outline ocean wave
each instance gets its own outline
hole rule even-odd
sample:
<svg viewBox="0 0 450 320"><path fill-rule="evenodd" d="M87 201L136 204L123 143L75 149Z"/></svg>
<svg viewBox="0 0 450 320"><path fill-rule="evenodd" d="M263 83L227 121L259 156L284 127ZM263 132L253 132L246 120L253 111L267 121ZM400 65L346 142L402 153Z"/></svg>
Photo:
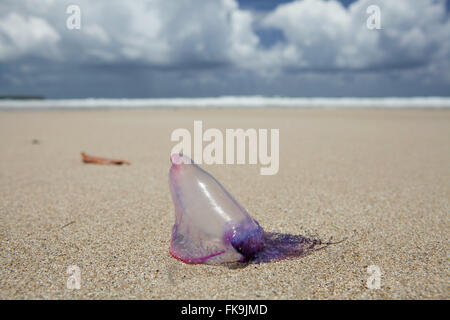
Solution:
<svg viewBox="0 0 450 320"><path fill-rule="evenodd" d="M0 109L80 109L113 108L197 108L214 107L219 108L224 107L228 108L235 107L268 107L321 108L423 108L450 108L450 97L415 97L407 98L397 97L375 98L304 98L249 96L242 97L234 96L225 96L223 97L199 98L160 98L138 99L100 99L96 98L80 99L56 99L34 100L0 100Z"/></svg>

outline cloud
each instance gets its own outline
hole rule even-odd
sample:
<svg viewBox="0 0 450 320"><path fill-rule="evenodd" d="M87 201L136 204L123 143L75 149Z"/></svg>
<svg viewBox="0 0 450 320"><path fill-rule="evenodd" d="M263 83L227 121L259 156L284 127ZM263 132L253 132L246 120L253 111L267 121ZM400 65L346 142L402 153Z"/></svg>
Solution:
<svg viewBox="0 0 450 320"><path fill-rule="evenodd" d="M285 57L280 64L285 67L297 69L316 70L381 70L422 66L432 61L439 55L448 56L449 52L439 52L443 42L450 38L449 23L444 1L427 0L415 1L361 0L354 3L347 8L337 1L305 0L282 4L264 18L262 26L268 28L277 28L283 32L287 40L284 44L275 49L280 52L280 57ZM365 12L370 5L376 5L380 8L382 30L369 30L366 25L366 19L370 16Z"/></svg>
<svg viewBox="0 0 450 320"><path fill-rule="evenodd" d="M50 57L51 53L56 53L55 46L60 39L58 32L53 28L43 19L38 17L32 16L25 17L15 12L11 12L0 20L0 60L6 60L14 57L17 58L30 53L36 56Z"/></svg>
<svg viewBox="0 0 450 320"><path fill-rule="evenodd" d="M158 66L167 66L191 64L196 65L216 65L237 62L252 56L259 40L252 30L252 13L240 10L235 0L182 0L174 2L159 0L148 1L140 0L121 2L80 0L76 3L81 8L82 24L81 30L67 30L65 22L67 16L64 9L73 2L65 1L48 1L43 4L46 10L39 9L30 1L17 5L9 0L9 5L2 6L9 15L0 16L4 28L0 30L0 35L25 43L31 43L29 34L30 30L36 33L41 32L42 37L34 41L53 41L57 33L52 29L51 25L58 30L63 40L59 44L63 54L69 61L86 60L93 56L106 62L140 62ZM17 46L10 48L11 54L2 56L2 60L15 59L14 50L20 50L24 53L34 54L35 47L31 45L25 48ZM29 19L32 24L24 25ZM4 45L4 41L1 37L1 44ZM40 18L32 17L40 14ZM11 29L16 31L11 35Z"/></svg>
<svg viewBox="0 0 450 320"><path fill-rule="evenodd" d="M137 0L131 1L41 0L38 7L33 0L2 0L0 4L0 64L7 73L0 80L0 84L10 83L49 84L70 71L80 87L87 83L84 78L101 77L102 82L117 78L117 86L123 85L121 78L131 79L141 77L139 87L144 93L150 90L141 83L148 80L158 92L185 94L191 90L203 95L240 92L247 94L267 93L272 94L305 94L298 87L314 89L318 83L327 83L333 92L346 92L341 86L331 82L352 79L358 79L371 86L382 78L385 83L401 82L401 90L410 87L411 81L423 88L440 87L450 84L450 20L443 0L359 0L346 7L336 0L306 0L283 3L267 11L253 11L248 5L244 11L236 0ZM67 6L72 4L80 5L83 25L79 31L66 29ZM367 7L374 4L381 8L381 30L370 30L366 27ZM173 89L161 87L156 79L164 79ZM276 35L276 41L265 41L264 35ZM168 75L154 74L161 71L172 72ZM113 76L114 70L121 73Z"/></svg>
<svg viewBox="0 0 450 320"><path fill-rule="evenodd" d="M67 17L65 9L69 1L46 1L38 9L31 0L18 6L11 1L5 10L7 14L0 18L0 31L2 51L1 59L15 59L26 54L35 55L42 47L59 45L59 49L67 60L88 59L93 56L103 61L134 61L163 66L192 64L197 66L227 64L259 70L267 68L284 68L312 70L348 69L367 70L424 65L436 57L448 58L448 45L443 45L450 36L450 27L444 1L426 0L417 1L413 4L407 0L359 0L346 8L339 1L311 0L296 1L282 4L265 16L256 27L278 29L283 33L285 41L271 48L263 48L255 26L255 13L239 9L238 3L234 0L180 0L175 3L165 0L116 2L83 0L76 3L81 7L83 26L80 31L66 29L64 21ZM382 30L370 30L366 27L367 7L374 4L381 8ZM57 51L44 52L37 54L56 59Z"/></svg>

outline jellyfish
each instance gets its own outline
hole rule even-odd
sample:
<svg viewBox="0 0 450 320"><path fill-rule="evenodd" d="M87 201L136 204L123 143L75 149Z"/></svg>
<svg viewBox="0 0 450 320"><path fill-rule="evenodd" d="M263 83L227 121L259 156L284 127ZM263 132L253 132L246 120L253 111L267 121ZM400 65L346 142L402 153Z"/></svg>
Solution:
<svg viewBox="0 0 450 320"><path fill-rule="evenodd" d="M188 264L216 264L234 262L255 263L268 262L285 259L290 259L302 256L316 249L318 245L324 244L318 239L311 239L301 235L295 235L272 232L266 232L255 219L253 219L243 206L228 192L222 184L209 173L193 162L188 156L181 154L172 154L171 159L171 166L169 174L169 183L175 211L175 222L173 226L169 252L174 257Z"/></svg>

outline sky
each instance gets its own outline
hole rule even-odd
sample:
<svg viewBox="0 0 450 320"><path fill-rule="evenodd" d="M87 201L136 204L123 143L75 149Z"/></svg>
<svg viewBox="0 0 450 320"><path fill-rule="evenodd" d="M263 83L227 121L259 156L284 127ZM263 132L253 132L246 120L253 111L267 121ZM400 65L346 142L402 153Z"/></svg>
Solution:
<svg viewBox="0 0 450 320"><path fill-rule="evenodd" d="M50 98L138 98L231 96L252 95L306 97L321 97L450 96L450 34L449 1L439 0L293 0L106 0L1 0L0 5L0 95L40 95ZM366 10L371 4L380 7L380 29L369 29L366 21L372 17ZM69 5L77 5L80 9L80 29L68 29L67 20L74 21L66 11Z"/></svg>

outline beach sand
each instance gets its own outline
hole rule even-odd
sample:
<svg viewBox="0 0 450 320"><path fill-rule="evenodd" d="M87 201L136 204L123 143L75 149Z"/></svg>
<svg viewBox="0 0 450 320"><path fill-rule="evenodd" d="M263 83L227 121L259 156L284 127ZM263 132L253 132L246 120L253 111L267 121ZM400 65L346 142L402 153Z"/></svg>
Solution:
<svg viewBox="0 0 450 320"><path fill-rule="evenodd" d="M0 299L364 299L450 299L449 253L450 143L450 110L369 109L148 109L143 110L39 111L0 111L0 277ZM278 175L261 176L256 165L230 165L202 166L217 178L267 231L318 236L322 239L347 240L299 259L244 266L187 265L171 257L168 251L174 213L168 186L169 154L175 143L170 141L170 133L177 128L186 128L193 132L193 120L203 120L203 128L280 128L280 165ZM104 166L81 163L80 151L93 155L129 160L131 166ZM80 290L67 289L67 267L77 265L81 272ZM378 266L381 272L380 289L369 289L366 282L370 275L366 269L372 265Z"/></svg>

